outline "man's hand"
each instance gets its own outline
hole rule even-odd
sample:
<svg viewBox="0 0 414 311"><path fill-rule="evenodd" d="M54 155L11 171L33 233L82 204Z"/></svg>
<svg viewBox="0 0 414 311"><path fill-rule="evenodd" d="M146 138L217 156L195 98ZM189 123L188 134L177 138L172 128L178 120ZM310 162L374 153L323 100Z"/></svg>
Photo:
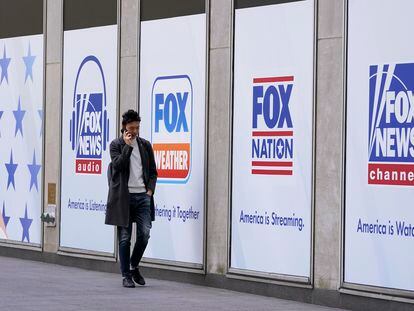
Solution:
<svg viewBox="0 0 414 311"><path fill-rule="evenodd" d="M148 197L149 196L152 196L153 193L152 190L149 189L147 192Z"/></svg>
<svg viewBox="0 0 414 311"><path fill-rule="evenodd" d="M127 132L129 131L124 131L123 136L123 140L124 138L125 143L131 146L132 144L132 137L131 133Z"/></svg>

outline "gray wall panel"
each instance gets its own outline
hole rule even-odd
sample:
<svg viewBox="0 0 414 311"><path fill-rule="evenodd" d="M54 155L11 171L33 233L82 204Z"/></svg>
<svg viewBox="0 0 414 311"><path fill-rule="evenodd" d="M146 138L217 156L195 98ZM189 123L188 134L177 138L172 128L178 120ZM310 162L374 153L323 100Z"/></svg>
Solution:
<svg viewBox="0 0 414 311"><path fill-rule="evenodd" d="M268 5L277 4L289 3L294 2L303 1L305 0L235 0L235 8L238 9L252 7Z"/></svg>
<svg viewBox="0 0 414 311"><path fill-rule="evenodd" d="M39 34L43 33L43 0L0 0L0 38L16 37L21 36Z"/></svg>
<svg viewBox="0 0 414 311"><path fill-rule="evenodd" d="M189 15L205 13L205 0L177 0L173 1L169 0L141 0L141 21L152 20L166 18Z"/></svg>
<svg viewBox="0 0 414 311"><path fill-rule="evenodd" d="M117 24L117 0L66 0L64 3L64 30L70 30L94 27Z"/></svg>

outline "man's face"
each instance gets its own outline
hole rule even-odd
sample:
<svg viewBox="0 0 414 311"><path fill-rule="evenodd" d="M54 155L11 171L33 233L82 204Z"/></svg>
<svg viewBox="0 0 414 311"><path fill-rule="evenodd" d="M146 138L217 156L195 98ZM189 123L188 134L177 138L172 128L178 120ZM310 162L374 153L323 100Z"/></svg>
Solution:
<svg viewBox="0 0 414 311"><path fill-rule="evenodd" d="M134 139L139 135L140 122L136 121L134 121L126 124L126 128L127 132L131 134L131 138Z"/></svg>

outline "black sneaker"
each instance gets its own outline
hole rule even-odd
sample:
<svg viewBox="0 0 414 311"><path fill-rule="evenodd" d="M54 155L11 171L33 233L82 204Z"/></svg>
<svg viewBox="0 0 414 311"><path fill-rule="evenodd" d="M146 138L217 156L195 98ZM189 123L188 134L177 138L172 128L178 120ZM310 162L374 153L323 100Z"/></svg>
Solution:
<svg viewBox="0 0 414 311"><path fill-rule="evenodd" d="M135 282L140 285L145 285L145 280L141 274L140 273L138 268L134 268L136 269L132 270L132 277Z"/></svg>
<svg viewBox="0 0 414 311"><path fill-rule="evenodd" d="M123 287L132 288L136 287L135 286L135 283L133 281L131 277L124 277L123 280Z"/></svg>

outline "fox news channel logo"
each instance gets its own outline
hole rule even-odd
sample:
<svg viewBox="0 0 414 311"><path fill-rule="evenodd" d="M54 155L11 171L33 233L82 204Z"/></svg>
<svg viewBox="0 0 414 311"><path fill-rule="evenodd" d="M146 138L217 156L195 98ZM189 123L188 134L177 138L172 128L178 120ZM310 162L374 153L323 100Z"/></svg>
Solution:
<svg viewBox="0 0 414 311"><path fill-rule="evenodd" d="M76 153L75 166L75 172L78 174L101 174L102 170L102 153L106 150L109 139L109 123L106 106L107 106L105 78L101 63L95 56L90 55L84 58L78 69L74 89L72 116L70 122L70 136L71 148Z"/></svg>
<svg viewBox="0 0 414 311"><path fill-rule="evenodd" d="M397 185L414 186L414 75L414 63L403 63L399 64L370 65L369 86L369 141L368 184Z"/></svg>
<svg viewBox="0 0 414 311"><path fill-rule="evenodd" d="M192 158L192 126L193 104L193 89L191 80L188 75L158 76L153 83L152 94L151 138L158 174L158 181L161 183L186 183L190 177Z"/></svg>
<svg viewBox="0 0 414 311"><path fill-rule="evenodd" d="M294 137L293 124L290 109L290 101L293 88L294 76L281 76L275 77L253 78L252 119L251 160L251 173L255 175L293 175L294 143Z"/></svg>

